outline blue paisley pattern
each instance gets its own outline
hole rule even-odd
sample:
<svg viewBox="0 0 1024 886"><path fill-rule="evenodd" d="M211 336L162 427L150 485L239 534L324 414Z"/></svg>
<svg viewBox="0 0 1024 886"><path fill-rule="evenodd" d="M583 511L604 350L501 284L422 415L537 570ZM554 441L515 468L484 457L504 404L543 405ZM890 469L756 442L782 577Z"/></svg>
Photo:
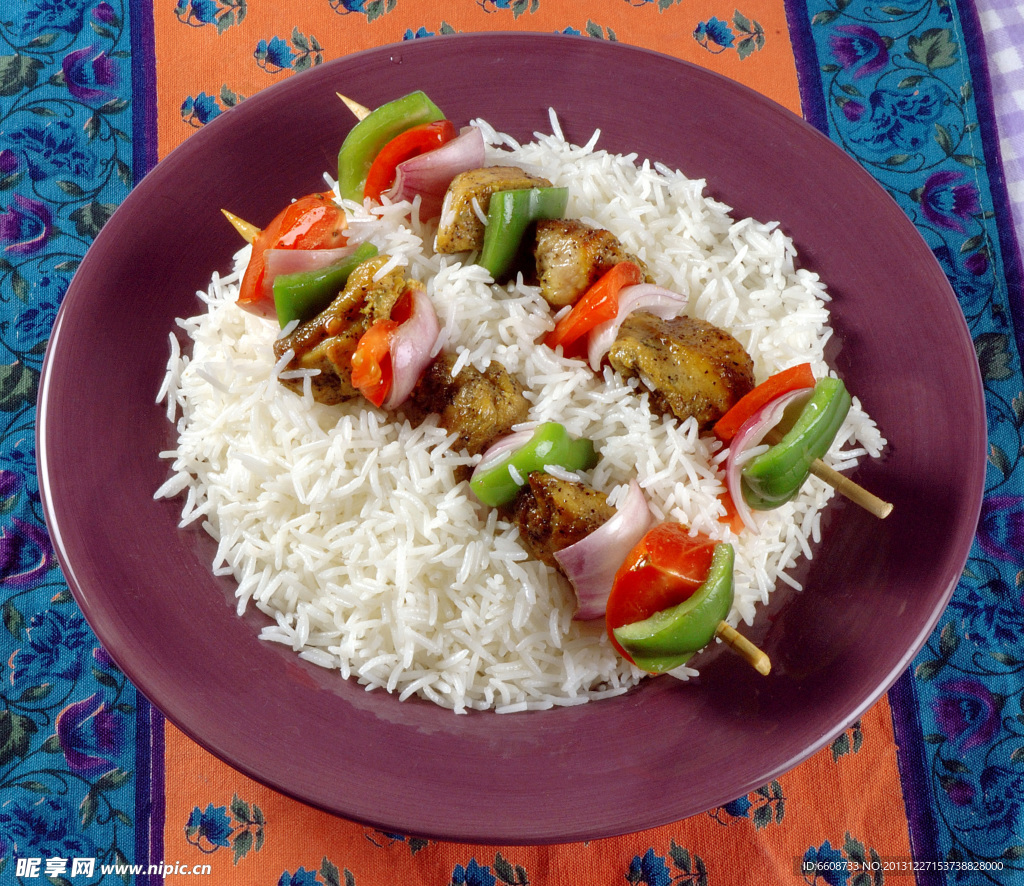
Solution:
<svg viewBox="0 0 1024 886"><path fill-rule="evenodd" d="M0 690L0 882L16 882L19 863L65 859L69 875L76 859L94 865L93 883L122 883L121 876L101 874L99 865L145 860L136 850L136 838L148 829L136 812L135 791L141 773L135 746L145 747L149 707L99 645L65 586L43 525L35 463L35 398L44 350L61 299L81 258L101 227L135 182L132 151L132 77L128 9L118 0L85 3L41 0L20 5L19 23L3 25L0 70L0 442L0 659L3 669Z"/></svg>
<svg viewBox="0 0 1024 886"><path fill-rule="evenodd" d="M1002 862L1003 872L975 872L976 882L1005 882L1024 871L1024 698L1021 691L1024 654L1024 498L1021 471L1024 390L1020 362L1020 269L1013 240L1001 236L997 211L1006 197L995 190L1001 178L984 146L994 138L971 82L977 44L970 13L963 16L951 0L921 0L883 8L867 2L812 1L809 40L818 68L805 82L821 78L816 124L875 176L914 222L946 272L968 322L979 359L986 397L990 451L986 495L975 545L955 595L932 638L892 693L906 778L928 797L927 809L910 819L915 844L933 849L933 857L947 861Z"/></svg>

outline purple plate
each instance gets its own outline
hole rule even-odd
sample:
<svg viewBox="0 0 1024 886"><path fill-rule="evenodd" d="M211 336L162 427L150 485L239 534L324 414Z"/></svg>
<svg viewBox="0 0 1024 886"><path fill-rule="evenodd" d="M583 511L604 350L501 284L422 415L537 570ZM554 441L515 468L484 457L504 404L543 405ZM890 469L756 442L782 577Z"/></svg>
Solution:
<svg viewBox="0 0 1024 886"><path fill-rule="evenodd" d="M665 56L598 40L551 35L489 34L419 40L353 55L305 72L248 99L188 139L136 187L102 230L80 267L59 314L46 358L39 402L39 471L49 529L69 584L96 634L133 682L169 719L202 745L243 772L302 801L385 830L461 841L537 843L593 839L660 825L724 804L782 774L831 740L875 702L908 665L937 622L966 560L979 514L985 467L984 399L971 339L945 275L904 213L860 167L798 117L732 81ZM179 531L179 503L152 500L168 471L156 453L171 446L172 431L156 399L175 317L194 314L213 269L227 270L239 240L220 215L221 206L261 223L294 196L319 189L353 120L336 97L338 90L371 107L415 89L424 89L459 124L479 115L521 139L549 130L548 107L556 109L567 137L582 143L600 128L602 148L649 157L708 181L709 194L760 220L779 220L795 241L804 265L820 273L832 292L836 344L830 360L891 441L885 457L858 470L856 479L896 506L883 522L844 502L831 507L818 556L803 571L804 593L778 594L751 634L772 657L774 672L764 679L732 656L720 656L695 685L653 679L621 697L573 708L513 715L453 714L431 704L370 692L256 637L262 617L236 618L231 586L209 572L214 543L199 531Z"/></svg>

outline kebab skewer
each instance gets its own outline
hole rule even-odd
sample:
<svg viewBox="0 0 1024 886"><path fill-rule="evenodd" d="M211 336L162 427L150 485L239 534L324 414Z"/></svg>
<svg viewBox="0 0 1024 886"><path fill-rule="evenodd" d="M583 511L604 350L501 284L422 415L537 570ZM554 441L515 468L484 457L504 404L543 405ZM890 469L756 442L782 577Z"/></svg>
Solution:
<svg viewBox="0 0 1024 886"><path fill-rule="evenodd" d="M549 190L558 191L564 189L547 189L547 183L531 181L527 183L530 187L510 187L507 182L501 185L496 189L492 188L486 195L486 202L497 207L497 212L493 212L491 205L487 206L488 224L485 226L489 235L500 228L507 230L508 225L490 224L494 219L499 221L503 218L512 218L515 223L512 227L518 227L520 235L527 226L537 222L539 218L543 220L548 216L559 216L564 210L564 195L556 195L555 208L536 210L545 201L538 199L538 193ZM660 610L648 617L652 618L655 614L660 616L653 622L648 623L648 618L631 621L614 629L625 631L622 636L627 643L632 643L635 650L641 659L656 653L659 648L657 637L664 635L665 630L671 626L664 623L672 620L665 618L663 614L664 610ZM807 473L815 473L827 480L831 478L837 485L839 491L866 507L878 516L884 517L890 508L886 503L882 502L824 464L819 457L815 457L806 465L798 466L797 473L802 475L804 466ZM748 643L726 623L720 620L720 624L716 626L716 630L726 642L733 646L747 647L747 653L752 663L760 662L759 669L770 667L762 653L755 649L751 650ZM244 237L255 245L265 232L225 211L225 214L239 232ZM769 458L764 460L771 467L772 463L788 462L790 456L783 457L785 453L792 452L795 448L792 444L786 445L786 435L792 435L793 431L789 431L779 439L775 441L769 452L774 450L774 454ZM516 250L508 248L507 244L498 252L502 253L501 260L489 269L494 277L500 276L506 272L510 255L514 255ZM832 388L831 394L827 397L823 393L818 399L828 399L839 402L843 399L837 391L845 392L840 383L838 387L832 384L835 380L821 380L828 383L823 389ZM631 263L631 257L616 256L608 273L613 271L620 275L622 267L628 267ZM331 231L331 235L336 236L344 230L344 217L342 213L341 220ZM487 433L478 436L478 452L487 441ZM327 202L325 198L329 195L310 195L321 199L321 207ZM661 293L656 293L655 301L659 300L664 301L665 296ZM792 490L794 494L803 481L802 477ZM565 324L560 320L556 327L557 334L560 327L564 328ZM642 622L647 622L642 629L630 626L638 625ZM286 321L281 315L281 311L279 308L278 313L284 327ZM394 307L400 299L394 299L389 307ZM806 436L806 430L800 433L798 428L797 436ZM478 199L475 209L479 210L482 206ZM369 398L379 405L383 402L370 397ZM517 201L516 197L522 197L525 193L526 199ZM518 237L506 238L518 243ZM371 156L369 163L371 167L375 161ZM564 342L555 343L556 347L563 344L572 344ZM562 198L561 207L558 206L558 197ZM581 303L586 301L586 293L583 298L579 299ZM545 222L541 221L535 226L539 228ZM778 471L768 470L768 474L778 473ZM722 599L717 595L710 595L717 600ZM442 385L451 383L453 379L449 379ZM613 642L619 642L614 634L613 635ZM811 394L810 400L814 400L815 392ZM273 289L277 289L277 283L275 279ZM587 232L583 232L585 239L589 236ZM363 119L368 120L371 115L366 115ZM778 496L777 488L772 494ZM632 284L637 286L641 284L637 281ZM515 170L515 174L521 174L521 171ZM572 233L579 234L579 228ZM355 367L356 361L352 361L352 366ZM747 399L745 394L740 400ZM765 434L770 433L769 429L765 430ZM481 254L487 251L481 248ZM793 465L789 465L791 474ZM362 158L365 166L366 158ZM316 251L317 247L313 247L312 251ZM488 433L496 429L490 428ZM752 476L757 472L751 471ZM708 576L711 572L709 565ZM576 310L575 306L570 314ZM266 286L262 287L265 293ZM545 197L550 195L540 194ZM753 390L746 393L752 394ZM422 99L419 105L423 105ZM523 211L523 205L527 207ZM273 228L273 224L267 227ZM646 312L640 312L642 316ZM695 599L701 598L695 595ZM848 409L848 398L846 407ZM485 170L475 170L481 172ZM640 634L636 634L639 629ZM555 302L551 303L556 306Z"/></svg>
<svg viewBox="0 0 1024 886"><path fill-rule="evenodd" d="M653 403L685 420L690 414L710 425L708 414L694 410L691 388L671 390L681 375L696 380L709 373L678 371L679 357L690 350L677 347L672 360L664 361L658 351L666 339L677 344L676 326L684 326L682 335L700 339L698 359L704 359L713 330L693 318L677 317L686 298L646 284L644 264L623 251L610 233L547 218L564 212L564 189L556 189L519 171L491 167L454 175L448 184L437 244L444 252L478 248L482 259L488 256L496 279L513 254L526 225L537 221L537 264L543 295L555 308L571 302L573 308L561 316L544 343L567 354L585 342L590 366L597 371L605 355L619 373L636 375L646 384L654 376ZM261 261L268 245L275 256L297 247L314 251L334 263L329 274L319 273L278 285L284 307L277 306L281 325L324 308L353 266L352 251L332 255L330 249L341 247L344 239L344 213L327 205L326 195L312 195L294 203L284 215L300 216L298 227L306 224L305 243L265 243L258 249L260 239L282 240L276 218L266 232L224 210L228 219L253 246L258 272L247 271L239 301L250 305L269 300ZM364 186L388 145L440 120L444 115L425 94L417 91L372 111L338 93L359 120L339 151L339 169L360 177L353 187ZM767 382L754 395L749 365L737 377L732 368L741 364L738 343L718 358L715 375L726 396L712 395L712 407L724 412L738 399L757 408L765 407L764 393L777 394ZM815 457L809 471L879 518L887 516L892 507ZM588 286L583 295L566 283L567 272L579 279L581 266ZM393 156L388 159L385 180L396 177L403 163ZM745 523L755 528L744 501L735 502ZM435 155L441 150L415 142L412 151ZM715 433L725 444L731 440L720 421L715 424ZM615 340L625 324L631 348ZM302 220L315 211L329 214L327 220ZM663 366L670 366L664 385L656 382ZM676 409L671 397L684 398L683 411ZM312 199L315 206L302 214L300 208ZM476 217L486 208L488 225ZM313 296L299 297L312 286L317 291ZM460 215L453 204L470 207ZM546 249L541 242L546 238L555 242ZM657 347L645 346L658 336ZM544 287L553 278L560 285ZM707 399L705 390L696 394Z"/></svg>
<svg viewBox="0 0 1024 886"><path fill-rule="evenodd" d="M523 181L522 170L493 167L457 175L448 188L436 245L440 252L480 251L480 261L497 280L510 266L519 238L508 230L510 218L520 233L530 222L537 226L535 253L541 294L556 310L572 303L573 309L563 314L544 344L568 354L571 347L587 343L586 356L595 372L605 356L618 372L636 374L647 382L663 363L638 348L612 347L625 321L628 334L641 324L629 313L654 313L655 334L673 325L684 327L683 336L699 340L702 360L708 350L708 340L718 338L718 330L692 318L676 317L685 298L650 284L643 262L626 252L610 232L597 230L576 221L557 218L565 208L562 196L545 181ZM752 391L753 384L735 374L738 346L718 341L717 379L720 390L710 407L723 413L743 396L743 407L732 412L731 423L716 422L715 434L727 444L740 429L739 415L747 418L788 390L780 390L776 378ZM893 507L816 456L810 460L809 471L852 502L882 520ZM671 401L661 407L683 419L694 413L692 386L684 384L685 413L673 408ZM338 92L338 96L362 123L374 112ZM800 388L813 388L809 367L803 366ZM764 440L775 445L781 442L770 422ZM737 507L747 526L755 525L742 501ZM655 405L668 399L655 389ZM650 337L647 327L632 338ZM698 414L698 418L714 415L714 411ZM691 372L689 378L700 378L700 372ZM486 212L487 226L478 218ZM540 208L542 198L550 203ZM706 390L695 396L706 397Z"/></svg>
<svg viewBox="0 0 1024 886"><path fill-rule="evenodd" d="M660 597L654 610L649 602L638 610L638 600L652 600L650 593L638 594L632 578L644 574L644 584L652 585L649 570L661 571L664 565L649 550L642 550L637 537L637 551L619 583L621 598L629 601L625 609L612 607L620 615L608 621L610 638L618 650L637 666L655 673L679 667L717 636L763 674L770 672L770 659L724 620L732 606L732 546L703 542L696 547L702 552L721 551L682 578L670 570L672 590L670 597ZM463 434L463 441L472 452L493 443L477 470L471 488L488 503L506 502L517 495L524 474L532 487L542 488L548 478L541 468L552 463L572 472L592 466L595 455L590 442L570 439L562 426L551 422L531 432L528 446L518 446L523 434L500 435L517 420L525 419L525 400L522 409L505 413L501 425L491 425L471 438ZM305 332L279 338L277 353L295 346L295 339L316 338L320 328L339 324L345 306L370 305L388 313L410 284L394 272L373 284L374 271L382 259L368 260L351 275L341 296L316 321L305 324ZM560 518L554 519L550 508L539 522L546 528L531 533L534 539L545 532L549 539L559 535L567 520L577 522L566 502L581 495L605 501L601 493L579 487L572 496L561 495ZM632 484L634 499L588 543L576 543L553 555L568 564L590 544L604 544L605 536L622 532L618 527L636 508L637 485ZM666 545L654 544L661 535L679 536L679 524L668 524L652 530L646 545L674 559L695 547L676 536ZM444 425L446 399L421 393L439 387L429 382L412 395L412 405L422 404L425 410L441 412ZM320 375L331 379L325 399L355 397L355 390L339 391L337 377L322 371ZM474 386L464 378L460 384L450 379L440 387L455 386L460 393ZM514 448L509 461L492 470L497 454ZM477 406L462 410L464 415L493 411L493 396L483 410ZM651 514L644 504L642 521L633 525L648 529ZM688 596L669 607L660 604L685 592ZM521 512L529 511L528 496L519 496ZM603 604L588 617L606 615ZM590 514L608 513L606 508L589 508ZM355 377L359 368L349 357ZM579 535L578 526L569 535ZM457 398L448 397L447 406Z"/></svg>
<svg viewBox="0 0 1024 886"><path fill-rule="evenodd" d="M677 669L718 637L765 676L771 669L769 657L725 621L733 606L734 546L691 531L676 521L656 523L638 483L632 480L615 506L601 492L570 476L594 467L598 455L587 439L572 438L558 422L546 422L500 439L485 453L470 481L471 490L485 504L495 507L519 532L520 541L530 554L560 572L571 584L578 600L574 618L584 620L604 619L610 640L619 653L642 670L658 674Z"/></svg>

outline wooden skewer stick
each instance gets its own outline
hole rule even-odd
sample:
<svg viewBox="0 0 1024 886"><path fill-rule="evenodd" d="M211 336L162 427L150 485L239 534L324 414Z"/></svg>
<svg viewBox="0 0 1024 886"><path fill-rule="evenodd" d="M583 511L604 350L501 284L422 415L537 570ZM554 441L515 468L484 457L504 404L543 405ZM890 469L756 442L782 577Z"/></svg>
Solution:
<svg viewBox="0 0 1024 886"><path fill-rule="evenodd" d="M892 503L883 500L859 485L843 474L837 471L819 459L813 462L810 472L831 486L840 494L871 513L880 519L887 517L893 509Z"/></svg>
<svg viewBox="0 0 1024 886"><path fill-rule="evenodd" d="M232 225L247 242L252 243L260 233L261 229L226 210L220 210Z"/></svg>
<svg viewBox="0 0 1024 886"><path fill-rule="evenodd" d="M371 113L371 109L364 106L347 97L340 93L337 93L338 97L342 100L358 120L362 120Z"/></svg>
<svg viewBox="0 0 1024 886"><path fill-rule="evenodd" d="M769 656L731 626L723 620L718 625L716 629L716 636L751 665L759 673L766 676L770 673L771 665Z"/></svg>
<svg viewBox="0 0 1024 886"><path fill-rule="evenodd" d="M832 468L820 459L815 459L810 468L811 473L832 487L840 494L881 520L886 517L893 511L893 505L876 496L843 474ZM774 428L765 435L764 440L773 445L782 440L782 435Z"/></svg>

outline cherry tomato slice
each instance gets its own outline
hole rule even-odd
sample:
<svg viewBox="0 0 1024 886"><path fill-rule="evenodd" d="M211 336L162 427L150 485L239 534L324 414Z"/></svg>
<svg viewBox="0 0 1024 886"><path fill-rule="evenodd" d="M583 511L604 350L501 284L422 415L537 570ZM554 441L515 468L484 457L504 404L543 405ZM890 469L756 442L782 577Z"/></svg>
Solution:
<svg viewBox="0 0 1024 886"><path fill-rule="evenodd" d="M241 281L238 302L244 305L251 305L257 303L260 299L265 273L265 253L267 249L272 248L279 238L283 214L279 214L271 223L261 230L252 243L252 252L245 272Z"/></svg>
<svg viewBox="0 0 1024 886"><path fill-rule="evenodd" d="M284 210L281 236L275 248L318 249L336 248L346 243L345 226L345 217L343 211L333 203L333 195L328 192L308 196L292 204Z"/></svg>
<svg viewBox="0 0 1024 886"><path fill-rule="evenodd" d="M616 574L606 607L606 623L609 636L616 649L626 658L630 658L615 639L612 631L616 628L641 621L658 612L674 606L688 598L707 578L716 542L704 535L691 536L688 528L678 523L668 522L654 526L632 550Z"/></svg>
<svg viewBox="0 0 1024 886"><path fill-rule="evenodd" d="M395 181L398 164L439 147L452 140L456 135L455 125L450 120L441 120L415 126L398 135L385 145L371 164L364 187L364 196L378 202L383 194L389 190Z"/></svg>
<svg viewBox="0 0 1024 886"><path fill-rule="evenodd" d="M392 308L389 317L375 321L359 339L351 359L353 385L371 402L380 407L387 397L392 387L393 375L390 351L393 333L410 318L413 310L413 300L408 291L401 295Z"/></svg>
<svg viewBox="0 0 1024 886"><path fill-rule="evenodd" d="M595 327L616 317L618 313L618 295L622 288L643 282L643 273L638 265L628 260L616 264L601 276L579 299L567 315L562 318L544 340L544 344L553 349L561 345L565 356L582 356L586 354L584 338Z"/></svg>
<svg viewBox="0 0 1024 886"><path fill-rule="evenodd" d="M382 319L372 324L360 338L351 358L352 370L351 377L352 383L370 402L379 407L384 402L390 389L392 380L390 353L390 343L392 334L399 324L392 319Z"/></svg>
<svg viewBox="0 0 1024 886"><path fill-rule="evenodd" d="M263 284L265 273L264 253L272 248L307 249L323 249L339 247L346 242L346 219L343 211L334 204L332 192L309 194L296 200L278 214L260 233L252 243L252 254L240 286L238 303L251 305L268 300Z"/></svg>
<svg viewBox="0 0 1024 886"><path fill-rule="evenodd" d="M717 437L724 442L729 442L735 437L745 422L771 401L793 390L814 388L815 380L810 363L802 363L779 372L766 380L745 395L730 408L714 425L713 430Z"/></svg>

